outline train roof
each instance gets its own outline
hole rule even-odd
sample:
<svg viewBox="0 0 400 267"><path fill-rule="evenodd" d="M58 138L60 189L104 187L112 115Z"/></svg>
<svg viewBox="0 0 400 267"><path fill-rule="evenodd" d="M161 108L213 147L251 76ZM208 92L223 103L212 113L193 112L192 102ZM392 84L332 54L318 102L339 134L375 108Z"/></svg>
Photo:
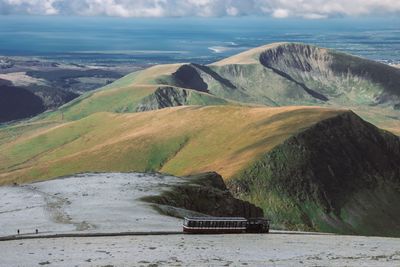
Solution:
<svg viewBox="0 0 400 267"><path fill-rule="evenodd" d="M185 217L184 219L190 220L193 221L247 221L247 219L243 217Z"/></svg>

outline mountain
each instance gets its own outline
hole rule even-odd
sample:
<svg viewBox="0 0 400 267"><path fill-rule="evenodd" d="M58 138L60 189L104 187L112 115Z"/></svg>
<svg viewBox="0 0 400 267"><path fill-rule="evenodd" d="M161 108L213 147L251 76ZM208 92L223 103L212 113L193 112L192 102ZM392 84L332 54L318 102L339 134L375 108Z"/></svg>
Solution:
<svg viewBox="0 0 400 267"><path fill-rule="evenodd" d="M303 44L291 43L277 43L253 49L209 65L202 65L190 63L159 65L130 74L108 86L86 94L62 108L58 113L49 116L53 120L62 117L68 120L79 119L99 111L124 112L145 111L152 109L184 105L235 104L277 106L305 105L352 109L365 120L396 133L400 133L400 97L400 69L380 63L331 50ZM182 90L186 90L197 97L193 100L182 99ZM153 95L156 90L163 90L162 97ZM152 99L149 107L148 98Z"/></svg>
<svg viewBox="0 0 400 267"><path fill-rule="evenodd" d="M400 70L383 64L322 48L301 44L277 43L254 49L209 65L186 63L154 66L128 75L100 89L86 93L56 110L44 113L28 121L0 127L0 184L6 184L43 180L83 172L127 172L131 171L150 172L156 171L181 176L213 171L222 175L234 195L261 207L276 228L336 232L353 234L400 236L400 210L394 207L400 198L400 150L399 139L400 127L399 92Z"/></svg>
<svg viewBox="0 0 400 267"><path fill-rule="evenodd" d="M257 160L244 171L233 179L229 180L229 186L234 194L263 208L267 215L272 218L276 218L282 228L367 235L400 236L400 210L397 204L400 200L400 138L388 132L383 131L364 121L352 112L347 112L322 121L301 132L290 137Z"/></svg>

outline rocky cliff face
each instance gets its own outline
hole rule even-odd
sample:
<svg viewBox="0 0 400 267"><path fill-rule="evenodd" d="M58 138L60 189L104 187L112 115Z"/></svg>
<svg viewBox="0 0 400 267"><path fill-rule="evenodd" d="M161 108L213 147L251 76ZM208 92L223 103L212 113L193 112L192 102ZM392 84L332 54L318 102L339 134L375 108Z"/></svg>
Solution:
<svg viewBox="0 0 400 267"><path fill-rule="evenodd" d="M215 105L228 104L228 101L211 95L193 90L174 87L167 86L163 86L158 88L155 92L143 98L136 108L136 112L141 112L160 109L169 107L173 107L187 105Z"/></svg>
<svg viewBox="0 0 400 267"><path fill-rule="evenodd" d="M393 134L383 131L364 121L352 112L348 112L336 117L323 121L308 129L290 138L257 161L239 176L229 182L230 189L238 196L262 207L267 216L271 217L276 224L288 228L349 233L387 235L400 235L400 209L396 203L400 200L400 139Z"/></svg>
<svg viewBox="0 0 400 267"><path fill-rule="evenodd" d="M382 104L387 103L394 105L400 101L400 70L381 63L326 49L308 45L298 44L284 44L267 50L260 54L260 62L266 67L272 70L276 73L302 86L304 90L314 97L320 100L337 102L338 100L355 104Z"/></svg>
<svg viewBox="0 0 400 267"><path fill-rule="evenodd" d="M165 205L183 209L211 216L236 216L249 218L250 217L262 217L263 213L262 210L251 203L234 198L227 188L221 176L216 173L207 173L203 174L187 177L187 182L181 185L174 186L170 191L164 192L161 196L156 197L147 198L143 199L159 205Z"/></svg>
<svg viewBox="0 0 400 267"><path fill-rule="evenodd" d="M137 112L140 112L160 109L164 108L169 107L181 106L187 104L189 96L188 90L171 87L159 87L154 93L144 98L141 102L136 109Z"/></svg>

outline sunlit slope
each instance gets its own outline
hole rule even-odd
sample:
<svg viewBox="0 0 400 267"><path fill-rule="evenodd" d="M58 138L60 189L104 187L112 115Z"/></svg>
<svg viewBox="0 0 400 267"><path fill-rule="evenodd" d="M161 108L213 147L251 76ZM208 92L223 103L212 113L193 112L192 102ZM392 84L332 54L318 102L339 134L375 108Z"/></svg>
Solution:
<svg viewBox="0 0 400 267"><path fill-rule="evenodd" d="M214 105L229 104L229 101L214 96L209 94L193 90L167 86L141 85L133 85L129 86L113 88L104 90L100 90L87 97L84 97L53 112L38 117L43 120L54 120L58 121L65 120L70 121L80 119L95 113L100 112L128 113L153 110L169 107L188 105Z"/></svg>
<svg viewBox="0 0 400 267"><path fill-rule="evenodd" d="M0 146L0 182L4 183L41 180L74 173L96 171L108 172L113 171L160 171L180 175L210 171L217 171L228 179L236 174L261 155L282 142L293 134L322 120L339 114L343 111L307 107L255 108L232 106L212 106L208 107L190 107L172 108L149 112L125 114L97 113L80 120L59 125L52 129L47 129L41 134L36 133L23 135L14 141Z"/></svg>

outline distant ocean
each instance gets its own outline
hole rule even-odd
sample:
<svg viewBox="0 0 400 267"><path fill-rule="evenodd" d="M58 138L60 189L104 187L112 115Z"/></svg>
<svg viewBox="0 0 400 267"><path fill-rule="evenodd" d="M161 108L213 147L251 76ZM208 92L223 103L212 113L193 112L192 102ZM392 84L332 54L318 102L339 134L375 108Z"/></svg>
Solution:
<svg viewBox="0 0 400 267"><path fill-rule="evenodd" d="M388 63L400 63L400 18L388 18L350 19L346 18L323 20L282 20L258 17L222 18L204 18L132 19L93 17L46 17L24 16L0 16L0 55L15 56L35 56L55 60L79 63L113 64L124 63L153 64L185 61L184 62L208 63L245 50L272 42L286 41L291 42L302 42L335 49L368 58Z"/></svg>

